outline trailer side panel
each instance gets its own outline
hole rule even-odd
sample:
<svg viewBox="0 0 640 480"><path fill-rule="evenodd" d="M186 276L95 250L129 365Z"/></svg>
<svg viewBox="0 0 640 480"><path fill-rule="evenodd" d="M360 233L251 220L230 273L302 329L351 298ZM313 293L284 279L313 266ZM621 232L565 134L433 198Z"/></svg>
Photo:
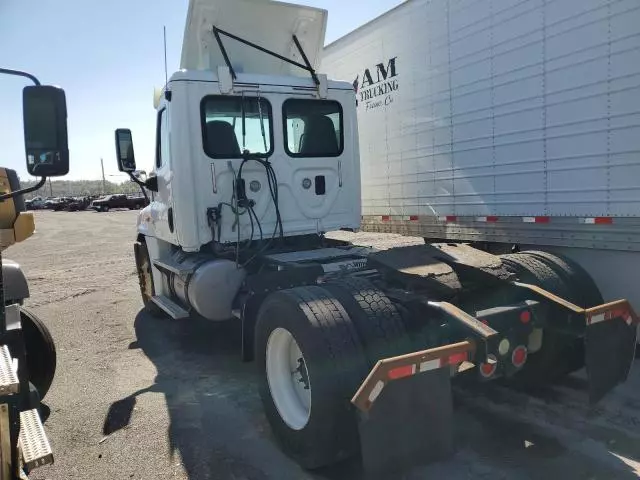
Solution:
<svg viewBox="0 0 640 480"><path fill-rule="evenodd" d="M597 0L533 1L501 0L411 0L326 47L322 68L331 77L353 81L357 91L362 175L364 229L425 236L465 240L491 241L626 250L637 250L637 221L640 199L640 7L635 0L603 1ZM577 237L563 231L569 228Z"/></svg>

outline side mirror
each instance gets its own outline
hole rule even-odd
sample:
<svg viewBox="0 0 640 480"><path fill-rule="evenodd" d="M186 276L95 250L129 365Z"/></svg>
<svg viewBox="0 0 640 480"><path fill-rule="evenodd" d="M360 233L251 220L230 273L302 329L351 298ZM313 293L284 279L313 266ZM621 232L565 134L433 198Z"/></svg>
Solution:
<svg viewBox="0 0 640 480"><path fill-rule="evenodd" d="M62 176L67 174L69 170L69 153L68 146L66 97L64 91L60 88L52 86L28 86L23 89L23 107L25 148L28 173L34 176Z"/></svg>
<svg viewBox="0 0 640 480"><path fill-rule="evenodd" d="M131 130L127 129L117 129L115 132L118 169L122 172L130 172L132 173L136 171L136 165Z"/></svg>

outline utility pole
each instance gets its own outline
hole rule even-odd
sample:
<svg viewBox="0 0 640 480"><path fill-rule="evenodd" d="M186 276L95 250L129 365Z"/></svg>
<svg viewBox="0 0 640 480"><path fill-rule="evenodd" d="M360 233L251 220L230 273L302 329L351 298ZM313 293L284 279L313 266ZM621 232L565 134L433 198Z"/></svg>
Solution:
<svg viewBox="0 0 640 480"><path fill-rule="evenodd" d="M106 194L106 184L105 180L104 167L103 160L101 157L102 180L102 186L103 194Z"/></svg>

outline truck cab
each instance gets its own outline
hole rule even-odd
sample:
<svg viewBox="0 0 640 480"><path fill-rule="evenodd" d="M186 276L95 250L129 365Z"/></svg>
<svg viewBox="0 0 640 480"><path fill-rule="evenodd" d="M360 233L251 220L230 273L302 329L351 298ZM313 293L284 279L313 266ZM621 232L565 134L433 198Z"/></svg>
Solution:
<svg viewBox="0 0 640 480"><path fill-rule="evenodd" d="M183 70L172 75L157 104L157 148L153 173L157 180L157 192L151 205L140 212L139 233L179 247L186 252L196 252L211 242L227 244L259 239L261 229L263 240L272 237L280 216L284 236L314 235L342 228L358 228L360 219L360 192L354 96L351 83L322 81L319 87L311 78L283 77L255 74L238 74L234 81L227 67L215 71ZM237 214L243 202L247 202L246 214Z"/></svg>
<svg viewBox="0 0 640 480"><path fill-rule="evenodd" d="M328 12L313 8L274 2L217 2L214 9L209 1L191 0L188 13L180 68L154 96L156 115L156 153L152 172L144 184L154 193L152 201L138 214L136 251L145 305L153 304L174 317L185 317L193 310L208 320L229 320L239 304L240 286L247 272L262 268L257 260L265 254L307 248L324 242L323 233L342 229L355 230L360 226L360 175L355 96L352 83L329 80L315 71L324 41ZM115 132L119 167L137 181L132 133L121 128ZM249 16L242 14L248 7L253 13Z"/></svg>

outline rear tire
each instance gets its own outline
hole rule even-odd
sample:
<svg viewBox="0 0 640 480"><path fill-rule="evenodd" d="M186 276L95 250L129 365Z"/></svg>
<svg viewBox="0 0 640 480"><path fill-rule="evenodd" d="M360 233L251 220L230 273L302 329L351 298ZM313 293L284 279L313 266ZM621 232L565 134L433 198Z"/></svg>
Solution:
<svg viewBox="0 0 640 480"><path fill-rule="evenodd" d="M354 277L345 277L322 286L331 292L344 307L349 315L360 338L370 367L376 364L378 360L408 353L411 349L411 342L405 329L404 323L399 311L386 295L368 280Z"/></svg>
<svg viewBox="0 0 640 480"><path fill-rule="evenodd" d="M531 354L522 370L511 380L526 386L535 386L552 381L578 370L584 366L584 347L582 339L558 333L552 330L544 330L541 350ZM572 270L568 264L550 254L538 255L545 252L525 252L516 254L509 254L501 256L503 263L509 271L516 274L521 281L539 286L544 289L567 300L577 303L579 295L572 281L581 274L576 270Z"/></svg>
<svg viewBox="0 0 640 480"><path fill-rule="evenodd" d="M563 256L541 251L525 251L524 254L535 257L544 263L552 269L561 277L568 289L569 297L566 298L582 308L588 308L603 304L604 302L602 295L592 278L582 267L575 262Z"/></svg>
<svg viewBox="0 0 640 480"><path fill-rule="evenodd" d="M313 469L332 464L356 454L359 447L356 418L349 401L368 372L362 348L347 312L325 289L315 286L295 288L270 294L258 311L255 334L255 353L259 374L259 390L266 416L283 450L304 468ZM299 369L288 370L289 378L285 374L278 374L282 362L288 359L298 365ZM288 346L300 357L294 358L276 349ZM294 389L299 399L308 394L306 403L301 400L295 408L289 406L295 401ZM300 389L300 383L308 387L308 392Z"/></svg>
<svg viewBox="0 0 640 480"><path fill-rule="evenodd" d="M57 355L54 341L49 330L40 318L31 312L21 307L20 313L26 351L26 361L29 374L29 381L35 386L41 399L45 397L54 379L56 368Z"/></svg>

